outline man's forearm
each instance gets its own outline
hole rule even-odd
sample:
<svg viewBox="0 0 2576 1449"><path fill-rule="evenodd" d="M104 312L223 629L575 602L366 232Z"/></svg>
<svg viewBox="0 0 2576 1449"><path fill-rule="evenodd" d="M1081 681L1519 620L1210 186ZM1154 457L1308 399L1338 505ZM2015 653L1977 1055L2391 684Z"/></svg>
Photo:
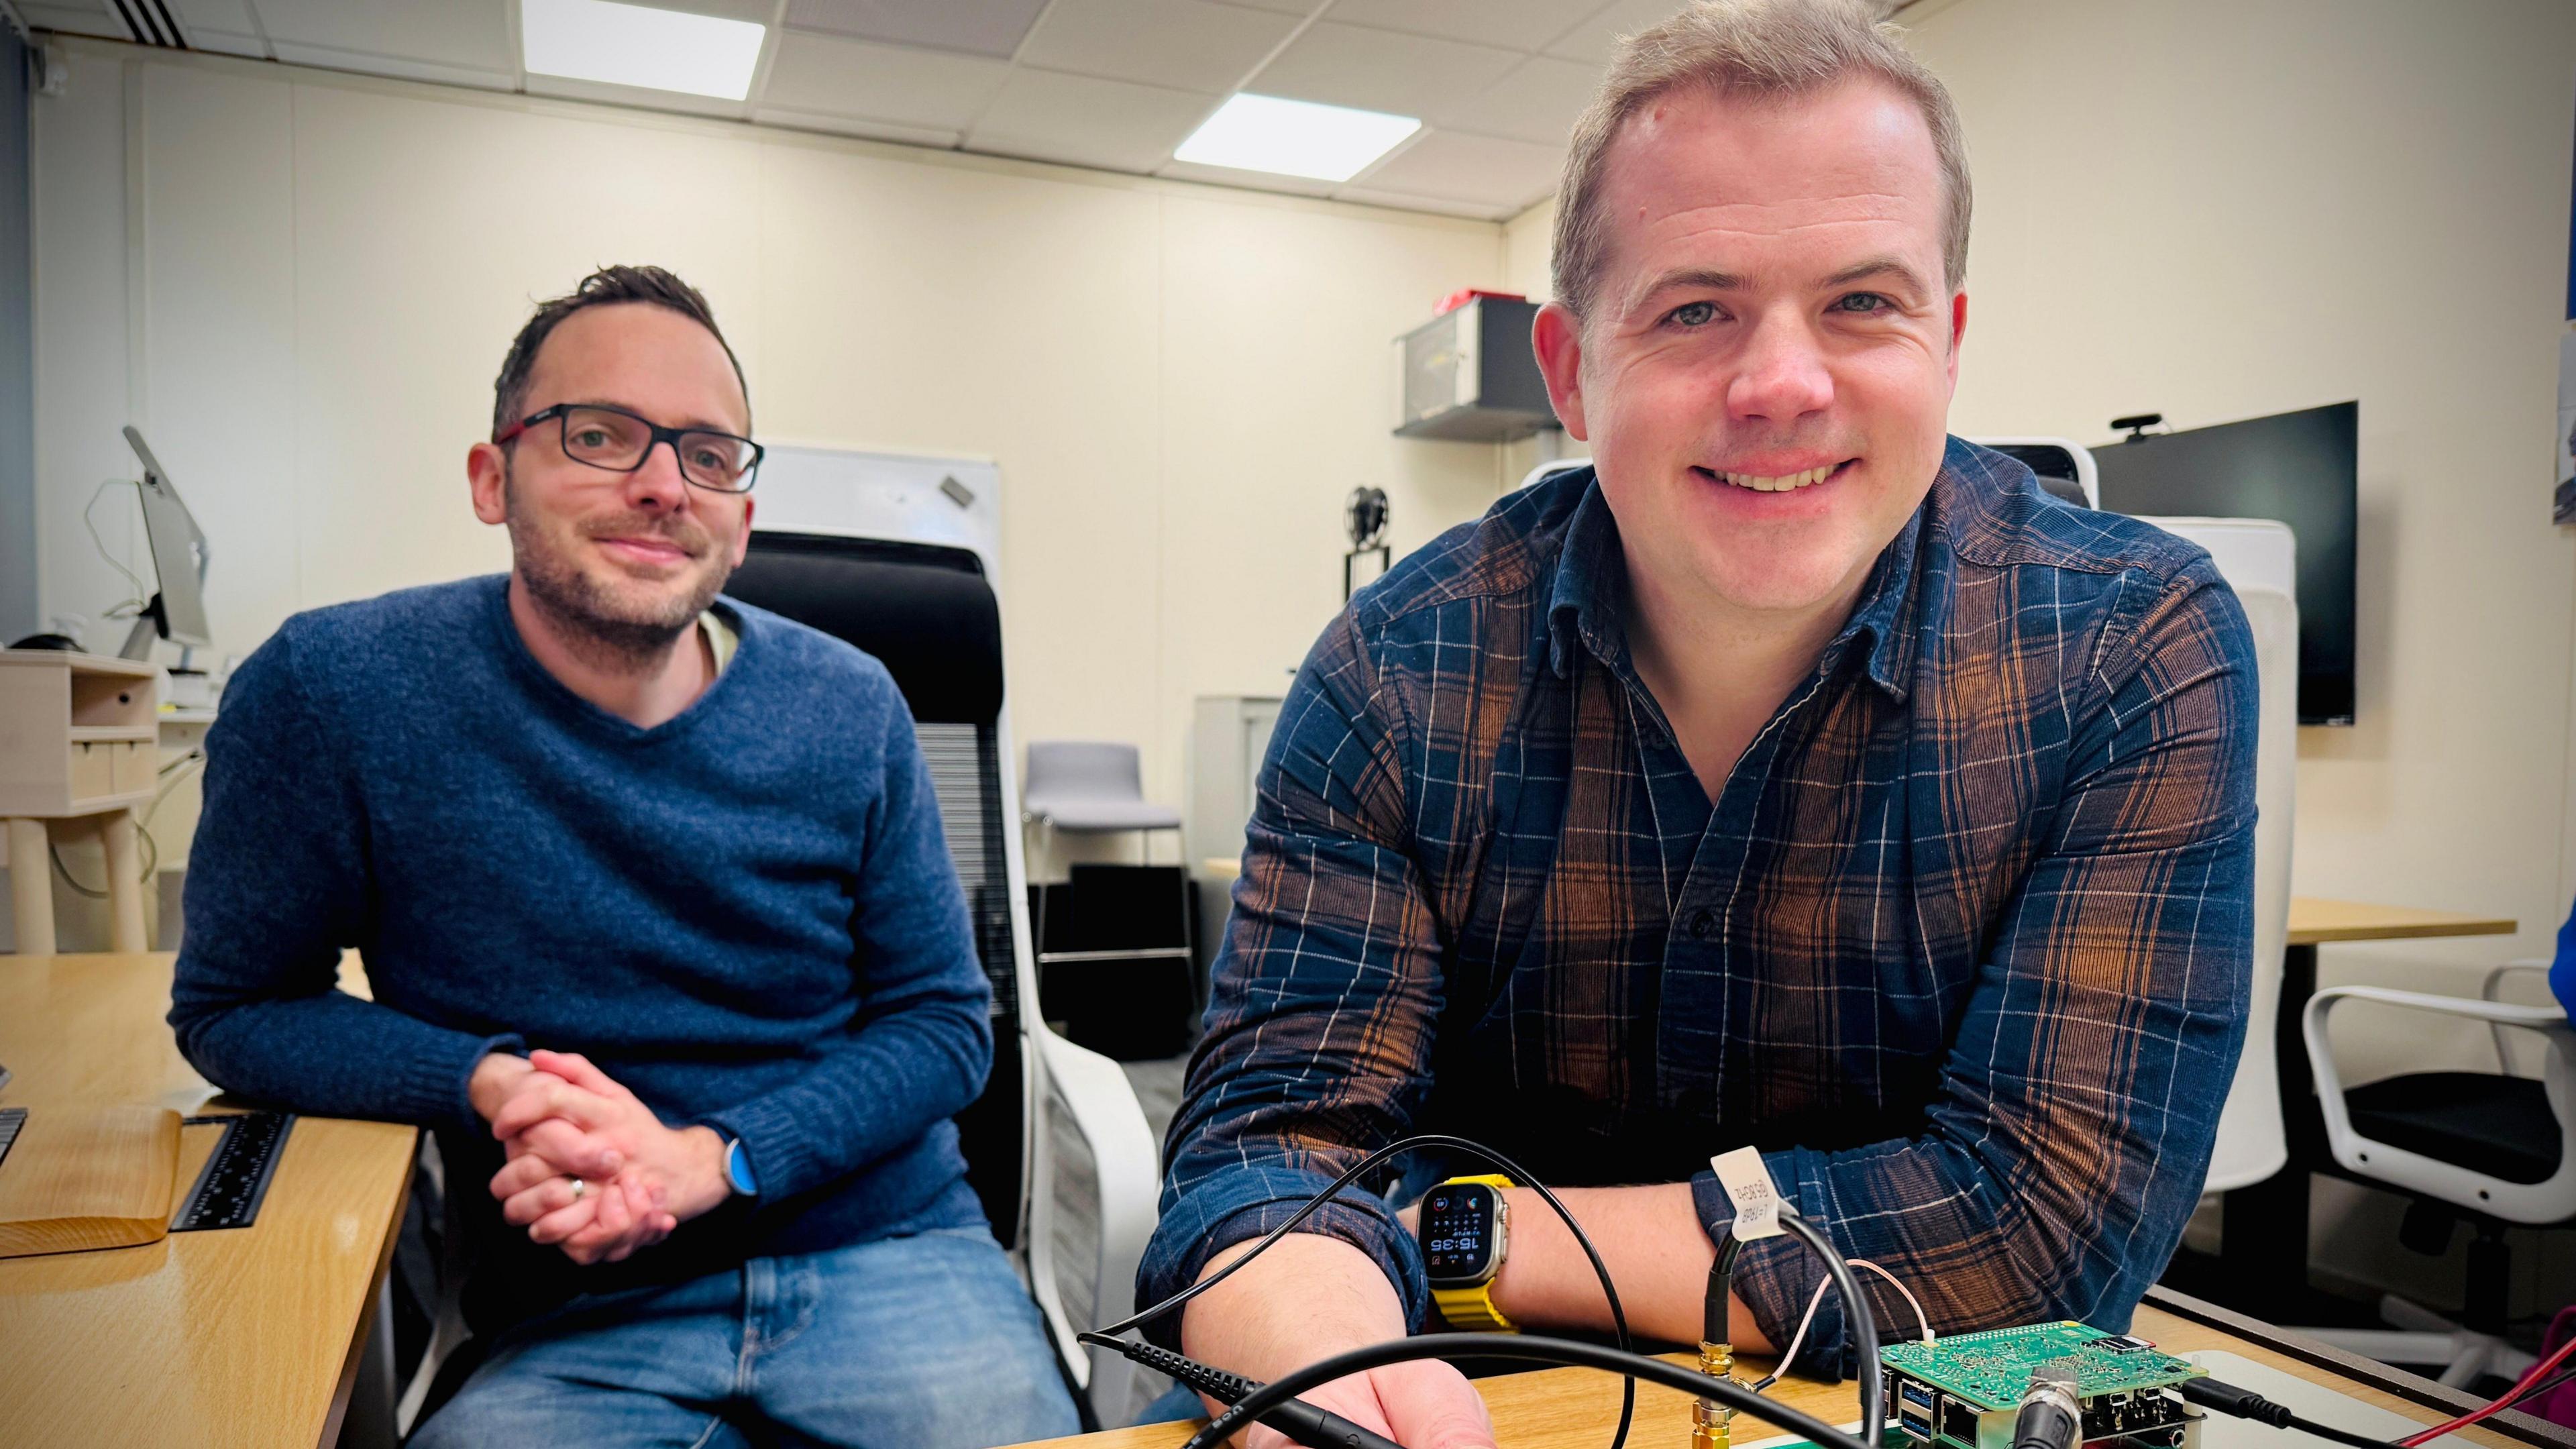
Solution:
<svg viewBox="0 0 2576 1449"><path fill-rule="evenodd" d="M1190 1357L1263 1382L1337 1352L1406 1336L1403 1302L1379 1265L1365 1252L1339 1239L1307 1232L1291 1232L1251 1263L1191 1302L1183 1311L1182 1344ZM1200 1276L1203 1281L1250 1250L1254 1243L1246 1240L1213 1254Z"/></svg>
<svg viewBox="0 0 2576 1449"><path fill-rule="evenodd" d="M1716 1252L1697 1216L1689 1183L1652 1186L1556 1190L1610 1268L1632 1334L1685 1345L1700 1342L1706 1283ZM1515 1324L1534 1329L1573 1328L1609 1331L1613 1324L1598 1277L1576 1239L1535 1191L1522 1187L1509 1191L1511 1248L1492 1290L1497 1305ZM1730 1303L1730 1326L1737 1351L1767 1353L1775 1350L1738 1296Z"/></svg>
<svg viewBox="0 0 2576 1449"><path fill-rule="evenodd" d="M487 1053L516 1046L516 1037L482 1037L430 1024L391 1008L332 990L320 994L241 999L237 993L208 991L182 979L171 1017L182 1054L207 1078L230 1092L314 1115L401 1121L437 1127L466 1126L473 1122L467 1091L468 1074Z"/></svg>

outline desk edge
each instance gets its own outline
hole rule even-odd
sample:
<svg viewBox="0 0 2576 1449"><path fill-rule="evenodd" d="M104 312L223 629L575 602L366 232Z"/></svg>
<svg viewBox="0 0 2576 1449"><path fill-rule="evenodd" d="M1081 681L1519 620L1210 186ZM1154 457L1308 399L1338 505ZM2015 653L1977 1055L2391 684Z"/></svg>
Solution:
<svg viewBox="0 0 2576 1449"><path fill-rule="evenodd" d="M339 1442L361 1368L369 1337L377 1325L378 1310L409 1208L413 1179L418 1170L422 1129L412 1126L413 1140L394 1204L359 1313L354 1335L348 1346L317 1443L319 1449L332 1449ZM402 1389L398 1367L392 1391L398 1400ZM2576 1449L2576 1439L2570 1439L2571 1449Z"/></svg>
<svg viewBox="0 0 2576 1449"><path fill-rule="evenodd" d="M2144 1302L2165 1312L2224 1331L2295 1360L2330 1371L2452 1417L2483 1406L2486 1401L2375 1360L2370 1360L2158 1284L2148 1289ZM2479 1427L2528 1443L2555 1449L2576 1449L2576 1432L2524 1412L2507 1410L2482 1421Z"/></svg>
<svg viewBox="0 0 2576 1449"><path fill-rule="evenodd" d="M2495 919L2478 919L2453 923L2429 922L2395 926L2319 927L2290 931L2286 943L2291 946L2497 936L2518 934L2519 923Z"/></svg>

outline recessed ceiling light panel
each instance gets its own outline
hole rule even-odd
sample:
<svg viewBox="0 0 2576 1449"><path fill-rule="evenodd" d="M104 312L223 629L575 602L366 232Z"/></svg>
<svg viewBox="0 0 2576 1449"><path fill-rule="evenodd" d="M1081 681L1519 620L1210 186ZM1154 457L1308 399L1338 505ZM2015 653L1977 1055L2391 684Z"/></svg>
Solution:
<svg viewBox="0 0 2576 1449"><path fill-rule="evenodd" d="M1350 179L1422 127L1416 118L1240 92L1230 98L1175 151L1175 159L1190 163L1340 182Z"/></svg>
<svg viewBox="0 0 2576 1449"><path fill-rule="evenodd" d="M531 73L734 100L747 97L765 35L765 27L756 23L603 0L522 0L523 58Z"/></svg>

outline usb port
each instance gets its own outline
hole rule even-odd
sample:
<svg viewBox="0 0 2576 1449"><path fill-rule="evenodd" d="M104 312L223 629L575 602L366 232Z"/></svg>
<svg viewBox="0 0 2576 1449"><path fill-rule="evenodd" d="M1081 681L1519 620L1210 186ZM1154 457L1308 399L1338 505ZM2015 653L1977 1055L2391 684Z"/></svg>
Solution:
<svg viewBox="0 0 2576 1449"><path fill-rule="evenodd" d="M1899 1383L1899 1394L1903 1403L1921 1408L1928 1415L1935 1405L1932 1391L1921 1383L1908 1380Z"/></svg>
<svg viewBox="0 0 2576 1449"><path fill-rule="evenodd" d="M1928 1443L1933 1437L1930 1417L1908 1406L1900 1411L1899 1420L1903 1432L1910 1438Z"/></svg>

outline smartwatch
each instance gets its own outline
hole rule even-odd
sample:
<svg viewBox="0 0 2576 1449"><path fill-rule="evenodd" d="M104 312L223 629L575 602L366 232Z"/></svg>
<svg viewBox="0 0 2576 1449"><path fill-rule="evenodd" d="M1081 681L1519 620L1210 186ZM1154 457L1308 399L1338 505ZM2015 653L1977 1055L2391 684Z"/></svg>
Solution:
<svg viewBox="0 0 2576 1449"><path fill-rule="evenodd" d="M1494 1304L1490 1289L1506 1258L1509 1245L1509 1207L1502 1190L1517 1185L1501 1174L1453 1177L1437 1185L1422 1199L1418 1235L1430 1287L1441 1315L1451 1327L1459 1330L1514 1332L1518 1330Z"/></svg>
<svg viewBox="0 0 2576 1449"><path fill-rule="evenodd" d="M724 1152L723 1163L725 1175L734 1192L745 1197L757 1196L757 1186L739 1138L728 1139Z"/></svg>

